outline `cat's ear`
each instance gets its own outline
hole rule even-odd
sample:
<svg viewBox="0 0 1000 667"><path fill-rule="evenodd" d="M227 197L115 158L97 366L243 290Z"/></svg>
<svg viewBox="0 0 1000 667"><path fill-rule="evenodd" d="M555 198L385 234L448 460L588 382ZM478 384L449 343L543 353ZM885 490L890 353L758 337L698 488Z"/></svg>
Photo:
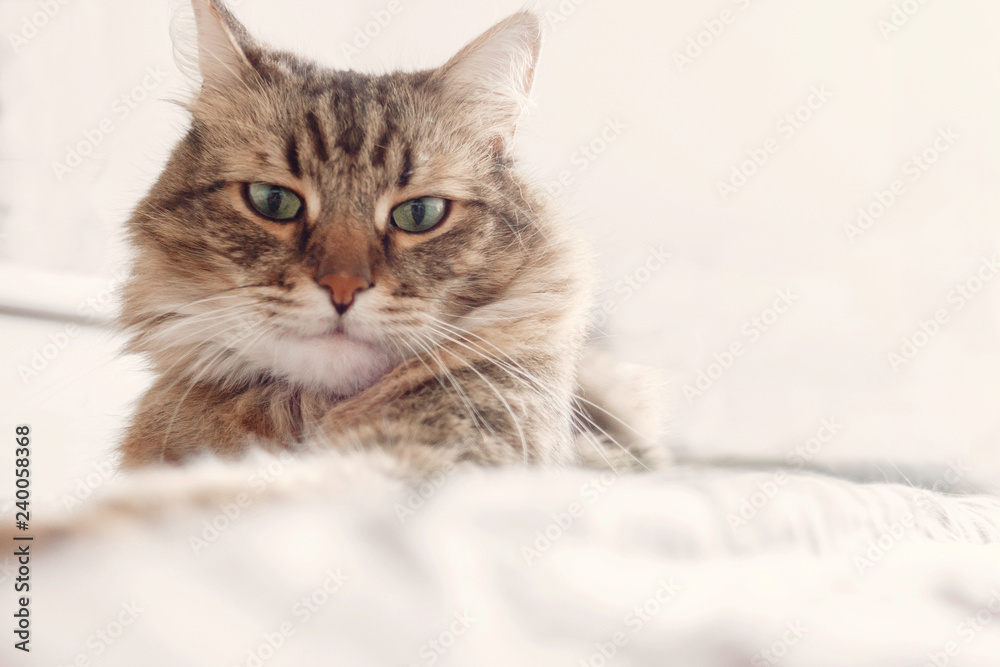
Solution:
<svg viewBox="0 0 1000 667"><path fill-rule="evenodd" d="M172 29L175 56L179 68L202 88L225 89L254 75L255 71L247 57L247 50L255 48L255 43L246 30L220 0L189 0L189 4L178 9L175 14Z"/></svg>
<svg viewBox="0 0 1000 667"><path fill-rule="evenodd" d="M465 47L438 71L437 75L448 100L466 107L486 124L489 131L495 132L505 140L513 136L517 121L528 104L536 65L541 45L541 30L538 17L525 11L510 16L481 35Z"/></svg>

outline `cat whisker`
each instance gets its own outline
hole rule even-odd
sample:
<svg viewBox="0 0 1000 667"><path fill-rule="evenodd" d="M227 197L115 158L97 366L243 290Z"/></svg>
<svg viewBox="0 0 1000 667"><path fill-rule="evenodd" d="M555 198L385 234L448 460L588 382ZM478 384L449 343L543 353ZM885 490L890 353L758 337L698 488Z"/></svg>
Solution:
<svg viewBox="0 0 1000 667"><path fill-rule="evenodd" d="M219 321L214 321L207 326L195 326L194 330L178 337L175 332L171 332L167 340L159 341L161 337L167 336L166 332L159 335L153 335L140 341L145 344L156 343L162 345L162 351L181 356L179 360L189 357L200 348L207 346L213 347L217 346L230 347L231 332L235 332L255 326L258 321L246 319L239 314L230 314ZM177 364L176 360L170 368Z"/></svg>
<svg viewBox="0 0 1000 667"><path fill-rule="evenodd" d="M182 319L166 327L158 328L143 335L143 339L150 342L154 342L162 338L167 338L169 343L177 343L169 338L179 329L196 327L207 322L211 322L221 319L231 319L234 313L231 311L243 311L247 313L254 312L258 304L237 304L237 305L198 314L186 315L179 315Z"/></svg>
<svg viewBox="0 0 1000 667"><path fill-rule="evenodd" d="M251 284L240 285L224 289L204 297L180 305L168 306L162 307L159 312L153 313L136 321L128 328L136 328L142 325L147 324L168 315L177 315L186 316L190 314L181 311L192 306L210 302L221 299L247 299L246 295L241 293L235 294L230 293L239 290L261 287L266 287L269 285L262 283Z"/></svg>
<svg viewBox="0 0 1000 667"><path fill-rule="evenodd" d="M492 434L496 435L495 430L481 414L455 377L444 363L440 356L436 354L431 346L422 343L415 332L411 332L410 337L416 348L411 347L405 340L403 341L414 353L419 360L438 381L442 388L446 390L442 376L449 381L477 429L482 432L481 426L485 426ZM433 371L422 358L423 353L430 356L440 368L440 373Z"/></svg>
<svg viewBox="0 0 1000 667"><path fill-rule="evenodd" d="M212 367L221 357L228 353L232 353L231 347L226 346L204 363L199 371L190 381L186 390L178 402L166 429L163 441L161 459L165 457L168 439L173 424L176 419L183 404L193 389L199 381ZM262 337L270 332L270 328L262 324L257 326L261 333L246 347L251 347Z"/></svg>
<svg viewBox="0 0 1000 667"><path fill-rule="evenodd" d="M218 345L218 341L206 340L192 347L190 353L183 355L169 367L161 372L166 376L170 370L180 362L186 360L194 362L203 357L197 353L199 349L210 348L212 353L214 353L214 348ZM245 322L230 323L228 327L217 333L217 335L225 334L231 331L235 331L245 327ZM230 349L228 345L220 346L225 350ZM185 373L182 373L178 379L184 378Z"/></svg>
<svg viewBox="0 0 1000 667"><path fill-rule="evenodd" d="M574 393L572 397L574 401L577 401L586 405L591 408L598 410L605 415L618 423L625 428L637 435L642 435L641 433L619 417L605 408L583 397L578 394Z"/></svg>
<svg viewBox="0 0 1000 667"><path fill-rule="evenodd" d="M449 353L458 361L478 376L483 383L493 391L509 414L516 429L521 442L524 455L524 462L528 463L528 448L526 439L519 419L508 401L500 390L491 382L471 363L464 359L454 351L449 350L445 347L441 347L440 349ZM459 341L451 337L446 333L442 334L452 342L461 346L468 347ZM478 352L482 356L486 357L483 353Z"/></svg>
<svg viewBox="0 0 1000 667"><path fill-rule="evenodd" d="M491 362L541 395L547 394L552 395L552 391L546 387L544 382L526 370L493 344L472 332L464 330L428 315L433 321L432 326L437 325L444 330L451 329L455 335L464 338L468 345L455 339L451 340L471 351L480 354L483 359ZM597 424L581 410L577 410L576 414L585 419L590 428L598 430L610 442L632 458L638 465L648 470L647 466L615 438ZM504 362L485 352L479 346L465 338L466 335L474 336L506 356L510 363ZM634 432L633 428L608 411L572 393L571 399L584 401L592 405ZM591 429L581 428L582 433L587 434ZM597 442L595 437L595 447Z"/></svg>

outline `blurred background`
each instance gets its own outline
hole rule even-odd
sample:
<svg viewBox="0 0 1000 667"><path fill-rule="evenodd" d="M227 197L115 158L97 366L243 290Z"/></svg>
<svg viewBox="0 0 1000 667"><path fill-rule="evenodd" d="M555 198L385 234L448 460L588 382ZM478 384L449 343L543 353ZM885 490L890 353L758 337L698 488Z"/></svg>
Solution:
<svg viewBox="0 0 1000 667"><path fill-rule="evenodd" d="M1000 6L987 0L807 3L790 0L720 0L710 3L588 0L538 0L532 6L544 16L546 38L534 88L537 105L522 122L519 139L524 166L555 196L569 221L594 247L600 280L595 339L624 360L661 368L671 384L671 443L699 453L787 457L797 451L817 460L941 461L981 467L996 465L1000 427L1000 245L1000 128L1000 50L995 42ZM107 460L131 406L148 380L140 360L117 356L119 340L103 326L114 311L113 294L125 271L121 224L157 175L188 121L177 104L187 88L172 59L169 2L110 0L2 0L0 8L0 343L5 363L0 397L6 422L33 424L37 470L72 480ZM498 19L522 7L518 0L464 3L453 0L235 0L229 3L251 32L274 46L295 50L333 67L377 71L434 67Z"/></svg>

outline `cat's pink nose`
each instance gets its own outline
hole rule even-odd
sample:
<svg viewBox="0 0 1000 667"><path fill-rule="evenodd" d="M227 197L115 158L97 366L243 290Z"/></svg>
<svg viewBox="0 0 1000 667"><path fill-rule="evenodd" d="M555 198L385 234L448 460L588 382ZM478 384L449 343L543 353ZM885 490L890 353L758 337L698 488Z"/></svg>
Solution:
<svg viewBox="0 0 1000 667"><path fill-rule="evenodd" d="M353 303L357 294L374 286L368 280L355 276L340 274L328 274L318 279L318 284L330 291L332 304L339 314L344 314Z"/></svg>

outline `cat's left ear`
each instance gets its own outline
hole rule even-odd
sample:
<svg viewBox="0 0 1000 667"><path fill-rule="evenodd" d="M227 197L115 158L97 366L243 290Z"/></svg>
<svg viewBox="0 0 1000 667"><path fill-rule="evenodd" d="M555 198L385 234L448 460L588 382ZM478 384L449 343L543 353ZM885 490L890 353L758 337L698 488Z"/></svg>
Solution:
<svg viewBox="0 0 1000 667"><path fill-rule="evenodd" d="M232 14L221 0L189 0L187 7L176 10L172 32L175 54L178 65L189 77L200 82L202 90L207 89L224 90L230 86L254 77L255 71L247 56L247 50L257 46L244 27Z"/></svg>
<svg viewBox="0 0 1000 667"><path fill-rule="evenodd" d="M513 137L517 121L528 105L537 61L541 46L541 30L538 18L532 13L524 11L511 16L491 28L465 47L438 71L436 75L448 100L464 108L484 123L486 132L498 134L505 141Z"/></svg>

